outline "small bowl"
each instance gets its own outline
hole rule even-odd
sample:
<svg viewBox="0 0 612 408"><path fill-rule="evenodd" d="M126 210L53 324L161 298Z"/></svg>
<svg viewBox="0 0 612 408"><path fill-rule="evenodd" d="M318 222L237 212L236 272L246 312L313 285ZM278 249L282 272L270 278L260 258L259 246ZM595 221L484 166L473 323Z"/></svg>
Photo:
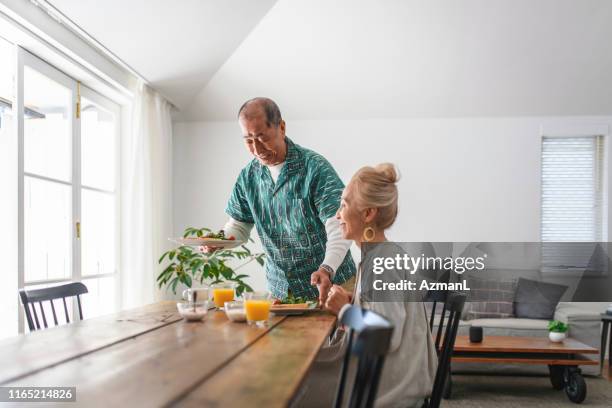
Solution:
<svg viewBox="0 0 612 408"><path fill-rule="evenodd" d="M177 302L177 308L179 313L185 320L189 322L196 321L200 321L204 318L208 311L208 301L202 302L196 302L195 304L190 302Z"/></svg>
<svg viewBox="0 0 612 408"><path fill-rule="evenodd" d="M241 301L229 301L224 304L225 313L228 319L233 322L246 322L246 312L244 307L244 303Z"/></svg>

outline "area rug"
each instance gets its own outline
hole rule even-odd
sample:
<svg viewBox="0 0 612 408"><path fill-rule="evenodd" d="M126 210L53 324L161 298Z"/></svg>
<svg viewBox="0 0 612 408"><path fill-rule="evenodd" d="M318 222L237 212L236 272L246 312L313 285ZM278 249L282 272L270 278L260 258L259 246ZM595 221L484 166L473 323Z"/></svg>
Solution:
<svg viewBox="0 0 612 408"><path fill-rule="evenodd" d="M452 399L448 400L443 400L441 406L445 407L496 408L513 408L584 407L595 407L608 408L612 407L612 383L604 379L595 377L585 377L587 385L587 398L582 404L576 404L569 401L563 390L557 391L552 388L548 377L484 375L453 375Z"/></svg>

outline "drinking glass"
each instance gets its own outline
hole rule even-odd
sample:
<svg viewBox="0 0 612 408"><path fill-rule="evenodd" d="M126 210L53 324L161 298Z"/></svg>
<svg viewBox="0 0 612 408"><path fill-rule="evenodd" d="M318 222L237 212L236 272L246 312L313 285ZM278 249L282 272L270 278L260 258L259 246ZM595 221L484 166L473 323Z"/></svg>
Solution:
<svg viewBox="0 0 612 408"><path fill-rule="evenodd" d="M209 289L206 285L202 287L185 289L182 293L182 296L184 300L190 303L194 303L199 302L208 301L209 293Z"/></svg>
<svg viewBox="0 0 612 408"><path fill-rule="evenodd" d="M257 291L244 294L245 300L244 302L246 314L248 324L253 324L259 327L265 327L268 323L272 301L271 293L264 291Z"/></svg>
<svg viewBox="0 0 612 408"><path fill-rule="evenodd" d="M235 296L235 292L236 284L232 282L224 282L211 285L212 293L213 300L217 310L224 310L224 306L225 302L229 302L234 300Z"/></svg>

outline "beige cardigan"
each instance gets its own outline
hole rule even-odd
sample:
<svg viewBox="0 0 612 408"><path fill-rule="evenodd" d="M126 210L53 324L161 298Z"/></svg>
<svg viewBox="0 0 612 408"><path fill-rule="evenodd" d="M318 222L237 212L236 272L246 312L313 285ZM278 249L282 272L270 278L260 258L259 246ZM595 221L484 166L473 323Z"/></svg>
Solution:
<svg viewBox="0 0 612 408"><path fill-rule="evenodd" d="M420 302L362 302L360 298L360 278L361 268L359 268L356 285L354 304L373 311L386 317L395 326L389 352L386 358L375 404L378 407L420 407L424 399L431 394L437 366L437 355L427 319L424 304ZM342 328L338 328L330 342L322 348L303 388L296 398L295 405L300 407L329 406L333 401L347 340L346 332ZM348 379L352 381L354 374L349 373ZM347 384L347 390L352 389L351 384Z"/></svg>

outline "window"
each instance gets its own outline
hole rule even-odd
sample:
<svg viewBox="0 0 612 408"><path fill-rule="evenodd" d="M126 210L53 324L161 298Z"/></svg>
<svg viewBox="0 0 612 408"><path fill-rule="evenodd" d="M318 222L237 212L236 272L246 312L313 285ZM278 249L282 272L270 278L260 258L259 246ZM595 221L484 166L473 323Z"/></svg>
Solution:
<svg viewBox="0 0 612 408"><path fill-rule="evenodd" d="M541 241L546 242L578 241L601 242L607 239L606 216L607 201L605 194L605 136L595 135L593 136L567 137L543 137L542 144L542 196Z"/></svg>
<svg viewBox="0 0 612 408"><path fill-rule="evenodd" d="M601 257L600 242L607 241L607 202L605 190L606 169L605 150L605 135L561 137L542 137L542 188L541 209L542 273L571 276L577 273L607 273L607 257Z"/></svg>
<svg viewBox="0 0 612 408"><path fill-rule="evenodd" d="M4 103L5 108L10 107L18 126L8 127L4 116L0 136L17 140L15 151L19 158L15 163L17 224L17 257L16 278L3 293L16 302L18 287L39 288L70 281L82 281L90 292L82 297L85 319L112 312L118 309L118 214L117 177L119 118L119 106L80 84L75 80L24 50L17 47L16 80L14 87L12 72L10 78L10 89L15 89ZM0 311L2 322L10 321L8 332L3 329L0 338L24 331L23 308L19 306ZM77 316L76 303L73 308L73 317ZM11 47L11 55L15 55L15 48Z"/></svg>

